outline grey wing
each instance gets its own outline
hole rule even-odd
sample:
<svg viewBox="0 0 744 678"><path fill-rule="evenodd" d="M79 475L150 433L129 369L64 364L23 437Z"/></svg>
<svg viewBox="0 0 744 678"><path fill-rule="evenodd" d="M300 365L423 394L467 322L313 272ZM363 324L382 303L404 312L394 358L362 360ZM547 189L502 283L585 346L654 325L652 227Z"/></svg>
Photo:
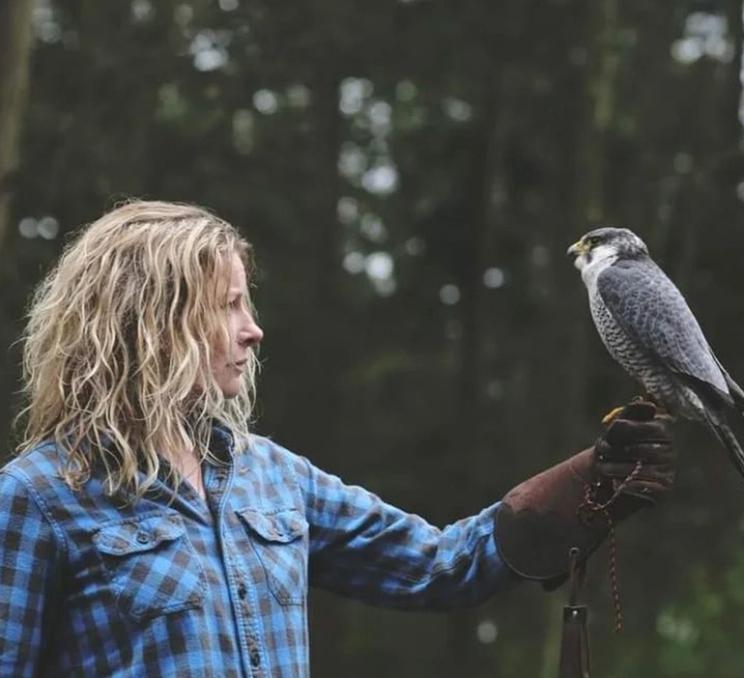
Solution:
<svg viewBox="0 0 744 678"><path fill-rule="evenodd" d="M727 382L716 358L709 346L697 321L679 290L656 264L649 259L620 261L602 271L597 278L597 290L611 315L625 332L642 345L672 371L711 386L727 403L732 404Z"/></svg>

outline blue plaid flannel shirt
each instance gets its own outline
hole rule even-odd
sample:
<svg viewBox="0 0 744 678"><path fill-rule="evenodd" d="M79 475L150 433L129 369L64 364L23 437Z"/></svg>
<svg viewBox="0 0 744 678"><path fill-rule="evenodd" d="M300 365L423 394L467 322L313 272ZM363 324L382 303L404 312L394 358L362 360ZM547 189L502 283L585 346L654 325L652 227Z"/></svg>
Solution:
<svg viewBox="0 0 744 678"><path fill-rule="evenodd" d="M404 608L445 608L478 603L516 579L501 561L493 535L493 521L498 504L440 530L414 515L396 509L360 487L349 486L266 438L255 436L245 454L234 454L231 435L215 426L212 447L224 463L204 465L206 504L187 483L175 493L162 481L132 506L106 496L96 473L81 491L74 492L59 478L56 446L48 442L7 464L0 473L0 677L46 676L191 677L269 676L309 676L307 586L315 586L376 604Z"/></svg>

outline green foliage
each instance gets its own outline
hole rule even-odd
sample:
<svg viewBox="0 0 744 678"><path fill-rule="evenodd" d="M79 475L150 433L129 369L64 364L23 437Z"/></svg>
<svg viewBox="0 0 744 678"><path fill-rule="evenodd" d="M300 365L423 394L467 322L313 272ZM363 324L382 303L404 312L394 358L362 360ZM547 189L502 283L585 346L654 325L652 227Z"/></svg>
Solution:
<svg viewBox="0 0 744 678"><path fill-rule="evenodd" d="M744 551L740 549L728 567L720 573L701 565L690 573L686 595L664 607L659 613L657 621L658 641L658 676L698 676L704 674L724 678L740 676L744 668L744 657L741 652L740 641L744 628Z"/></svg>

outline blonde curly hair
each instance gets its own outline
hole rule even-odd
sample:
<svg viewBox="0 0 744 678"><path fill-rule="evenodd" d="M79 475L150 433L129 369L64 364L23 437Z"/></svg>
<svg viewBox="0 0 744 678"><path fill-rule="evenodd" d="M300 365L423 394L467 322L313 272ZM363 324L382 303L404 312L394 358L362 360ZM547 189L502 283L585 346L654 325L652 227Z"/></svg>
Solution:
<svg viewBox="0 0 744 678"><path fill-rule="evenodd" d="M169 451L193 449L200 460L210 458L209 441L215 419L228 427L237 441L236 449L244 449L254 402L257 359L252 349L238 396L226 400L213 377L211 364L214 342L230 347L227 320L225 265L234 252L242 259L249 279L252 271L251 245L232 226L199 206L155 201L131 201L117 207L85 228L66 248L55 267L38 286L32 298L23 339L24 396L26 404L16 420L26 420L24 435L17 451L22 455L44 440L54 440L60 450L62 477L77 490L89 479L94 464L104 464L106 491L112 495L122 490L140 498L165 468L169 479L179 483Z"/></svg>

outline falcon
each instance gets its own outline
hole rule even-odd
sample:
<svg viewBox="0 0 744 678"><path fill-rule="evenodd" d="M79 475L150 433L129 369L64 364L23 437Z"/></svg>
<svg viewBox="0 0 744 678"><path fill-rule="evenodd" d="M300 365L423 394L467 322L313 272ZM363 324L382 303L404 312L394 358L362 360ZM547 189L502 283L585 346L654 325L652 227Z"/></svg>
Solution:
<svg viewBox="0 0 744 678"><path fill-rule="evenodd" d="M744 453L730 425L744 421L744 392L723 367L713 352L681 292L650 257L646 244L633 232L624 228L603 227L590 231L568 249L587 289L592 317L601 339L611 355L628 373L639 381L653 400L674 415L704 423L722 443L740 474L744 475Z"/></svg>

